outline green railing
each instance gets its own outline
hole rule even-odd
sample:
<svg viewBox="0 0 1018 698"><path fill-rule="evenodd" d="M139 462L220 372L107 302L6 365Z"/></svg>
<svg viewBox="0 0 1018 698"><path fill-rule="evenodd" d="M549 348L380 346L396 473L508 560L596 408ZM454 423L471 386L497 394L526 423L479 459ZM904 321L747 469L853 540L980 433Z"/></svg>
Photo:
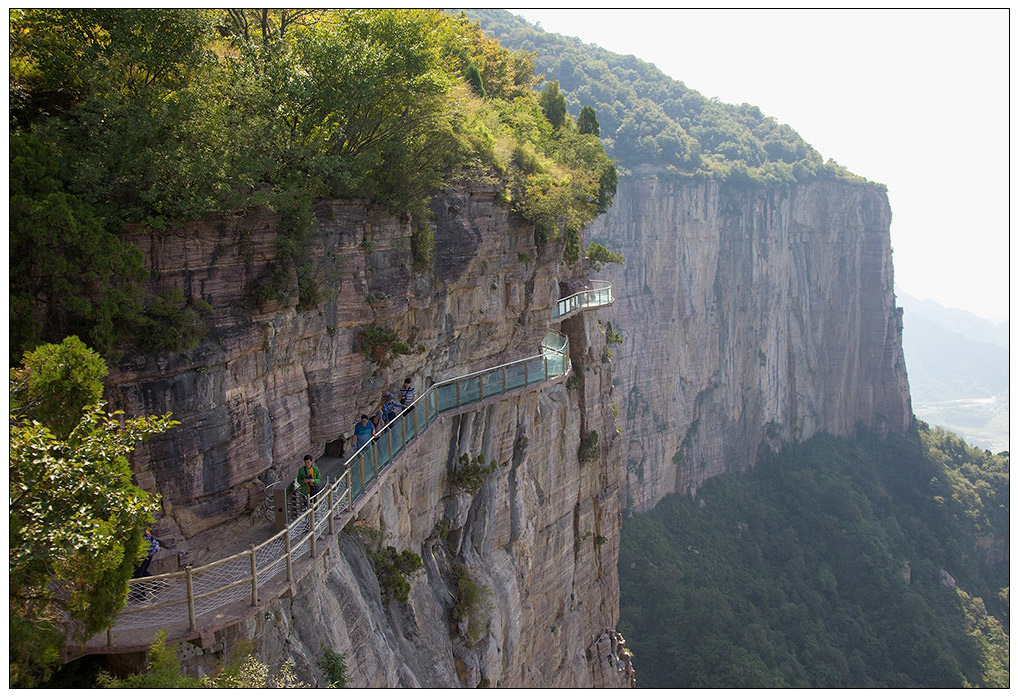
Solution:
<svg viewBox="0 0 1018 698"><path fill-rule="evenodd" d="M613 289L611 282L596 280L591 280L591 284L595 285L593 289L578 292L559 300L552 311L552 318L558 320L583 310L609 305L614 302Z"/></svg>
<svg viewBox="0 0 1018 698"><path fill-rule="evenodd" d="M567 337L550 331L543 340L539 354L434 384L354 454L334 473L323 473L327 480L321 491L309 503L296 496L293 483L274 491L277 524L281 530L260 545L250 545L248 550L199 567L188 566L182 571L130 580L127 606L118 614L115 626L88 641L84 651L105 652L117 645L132 646L151 643L158 628L167 628L167 640L179 639L231 621L227 608L240 604L250 609L280 596L295 580L294 566L307 557L317 557L317 538L335 532L336 517L349 513L397 457L441 415L498 396L568 374L571 369ZM614 302L610 285L564 298L552 315L556 317Z"/></svg>
<svg viewBox="0 0 1018 698"><path fill-rule="evenodd" d="M383 426L377 435L361 447L335 472L323 472L323 478L329 483L340 481L345 483L355 502L386 467L420 434L441 414L499 395L564 375L569 371L568 339L556 333L548 333L542 342L540 354L493 367L434 384L391 421ZM292 521L301 508L301 500L296 490L294 481L286 487L286 506L277 506L277 527L282 528ZM327 484L316 497L323 497Z"/></svg>

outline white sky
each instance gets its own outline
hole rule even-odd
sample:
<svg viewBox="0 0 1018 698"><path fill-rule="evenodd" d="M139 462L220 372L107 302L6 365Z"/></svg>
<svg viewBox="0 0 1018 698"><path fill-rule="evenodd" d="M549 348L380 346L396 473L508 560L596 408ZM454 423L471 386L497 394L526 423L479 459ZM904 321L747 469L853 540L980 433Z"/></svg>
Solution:
<svg viewBox="0 0 1018 698"><path fill-rule="evenodd" d="M893 215L891 227L896 283L904 292L997 321L1007 319L1009 304L1009 16L1006 10L683 10L528 9L511 11L551 32L575 37L617 53L634 55L705 95L730 103L748 102L793 128L819 152L872 181L886 184Z"/></svg>

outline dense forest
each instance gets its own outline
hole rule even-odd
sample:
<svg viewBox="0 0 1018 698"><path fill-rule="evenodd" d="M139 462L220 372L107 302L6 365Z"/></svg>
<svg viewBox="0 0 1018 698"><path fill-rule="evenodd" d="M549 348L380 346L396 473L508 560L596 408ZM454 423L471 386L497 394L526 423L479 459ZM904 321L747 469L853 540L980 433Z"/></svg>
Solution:
<svg viewBox="0 0 1018 698"><path fill-rule="evenodd" d="M272 299L310 310L328 294L302 244L314 224L311 202L326 198L358 198L410 218L416 272L426 272L431 262L430 194L463 180L495 183L514 213L535 224L538 244L559 243L567 264L580 258L579 230L612 202L616 170L595 134L576 126L560 93L539 94L530 54L504 49L468 19L431 10L221 10L34 9L10 11L11 357L73 333L114 362L124 351L178 351L193 347L204 337L208 303L179 293L154 298L143 291L145 272L139 251L121 240L125 225L168 231L182 221L236 215L260 206L280 213L279 267L249 290L253 306Z"/></svg>
<svg viewBox="0 0 1018 698"><path fill-rule="evenodd" d="M1009 456L971 448L953 434L920 422L914 434L882 440L872 434L849 440L822 435L763 459L750 474L720 476L703 485L693 498L670 494L651 512L624 520L620 558L621 616L619 627L633 649L643 687L1005 687L1009 685Z"/></svg>
<svg viewBox="0 0 1018 698"><path fill-rule="evenodd" d="M825 178L862 180L834 162L825 160L790 127L764 115L759 108L748 104L731 105L706 97L632 55L622 56L569 37L545 32L506 10L472 9L465 14L480 21L482 28L509 48L533 52L535 69L563 90L570 113L579 116L583 106L592 106L606 150L627 170L642 164L658 165L659 175L681 178L706 177L775 187Z"/></svg>

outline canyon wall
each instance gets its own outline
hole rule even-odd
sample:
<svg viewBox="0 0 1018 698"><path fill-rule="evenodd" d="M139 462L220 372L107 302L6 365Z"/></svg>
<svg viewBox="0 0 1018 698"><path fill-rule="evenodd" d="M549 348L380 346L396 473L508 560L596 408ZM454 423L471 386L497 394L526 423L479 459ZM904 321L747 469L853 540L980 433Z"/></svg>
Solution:
<svg viewBox="0 0 1018 698"><path fill-rule="evenodd" d="M140 485L162 494L162 513L152 530L164 545L152 571L204 563L243 547L265 525L252 514L269 482L293 479L303 454L351 455L348 438L357 415L371 411L383 389L394 390L410 375L420 393L435 382L537 353L549 328L570 336L572 361L588 369L440 420L393 466L381 489L339 535L335 551L268 611L221 633L208 652L188 658L191 668L209 668L243 640L254 640L256 655L274 665L291 657L302 680L322 682L316 661L328 649L346 654L351 686L632 686L632 667L613 628L617 619L621 462L612 406L611 364L600 362L605 332L592 311L551 325L551 306L586 275L582 264L564 269L561 244L535 245L533 226L511 219L492 188L477 187L443 194L433 202L434 264L424 273L414 272L410 222L352 201L319 202L309 239L316 303L298 303L298 278L279 258L279 215L264 212L162 232L135 230L132 239L143 250L156 292L177 288L212 305L209 338L188 354L127 357L112 373L107 398L130 414L172 412L182 425L138 448L132 463ZM410 577L410 599L384 604L370 554L387 546L420 554L425 568ZM476 493L457 490L448 476L463 453L497 463ZM405 349L390 341L361 352L364 331L372 328L392 330ZM595 453L579 462L580 432L601 434ZM475 594L468 612L459 607L466 584Z"/></svg>
<svg viewBox="0 0 1018 698"><path fill-rule="evenodd" d="M895 305L889 232L890 212L885 190L873 184L822 181L777 192L714 182L670 182L646 172L621 180L614 207L587 229L587 240L600 241L626 257L625 266L610 265L597 276L614 282L617 301L603 316L625 339L613 348L617 398L623 412L628 506L643 511L671 492L693 494L703 481L722 472L751 468L760 448L779 448L782 442L806 439L819 431L848 436L859 424L882 431L904 432L911 423L910 397L901 347L901 312Z"/></svg>
<svg viewBox="0 0 1018 698"><path fill-rule="evenodd" d="M689 494L713 474L751 468L759 452L822 431L847 435L862 425L885 432L907 430L912 416L901 346L901 316L894 304L887 195L876 185L827 181L774 192L708 182L669 182L644 173L622 179L614 207L588 229L585 236L625 255L626 262L593 275L614 282L616 304L551 324L552 305L584 283L586 266L561 264L561 245L535 246L532 226L511 219L490 187L447 192L433 201L434 258L428 272L414 272L410 222L350 201L320 202L310 240L316 302L297 304L298 278L277 258L279 216L268 213L194 224L170 233L134 231L160 292L175 288L211 304L209 339L187 355L128 358L112 373L108 399L129 413L173 413L182 426L138 449L133 464L140 484L163 495L163 511L154 531L166 546L158 561L165 569L207 561L252 534L255 508L267 483L293 478L302 454L347 454L352 421L410 374L419 391L438 381L533 354L549 327L570 337L572 375L441 419L404 455L360 514L337 537L334 552L269 610L223 632L218 652L252 639L258 656L274 664L291 657L301 679L321 683L317 661L327 649L345 654L353 686L632 686L635 682L630 657L614 628L618 612L618 541L623 507L646 510L671 491ZM424 568L410 576L409 601L384 603L370 554L388 545L420 554ZM448 477L463 453L496 463L476 492L459 490ZM371 327L391 329L409 354L389 342L375 351L360 351L364 332ZM221 657L216 652L191 660L194 667ZM271 281L279 292L269 297L257 291ZM463 607L464 589L472 590L473 604Z"/></svg>

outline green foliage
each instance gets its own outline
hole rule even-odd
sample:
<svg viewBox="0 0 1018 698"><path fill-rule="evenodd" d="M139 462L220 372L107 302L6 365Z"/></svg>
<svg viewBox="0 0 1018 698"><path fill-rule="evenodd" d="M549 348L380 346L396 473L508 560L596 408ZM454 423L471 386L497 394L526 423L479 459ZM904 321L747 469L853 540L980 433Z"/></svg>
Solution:
<svg viewBox="0 0 1018 698"><path fill-rule="evenodd" d="M127 455L144 439L177 425L166 416L122 420L122 411L107 415L98 399L106 366L74 337L59 347L45 346L26 356L26 367L11 376L9 515L10 677L12 685L29 686L47 678L67 640L82 641L109 625L126 602L128 580L145 553L142 534L157 507L157 498L134 485Z"/></svg>
<svg viewBox="0 0 1018 698"><path fill-rule="evenodd" d="M554 129L559 130L566 122L567 112L565 99L564 95L560 92L559 83L555 80L549 80L540 94L540 105L545 116L551 124Z"/></svg>
<svg viewBox="0 0 1018 698"><path fill-rule="evenodd" d="M430 10L101 10L36 8L11 11L11 346L14 357L42 342L77 333L112 358L125 348L182 350L203 339L207 306L192 298L146 298L139 283L146 277L140 252L115 234L130 222L158 231L187 220L234 215L259 206L281 212L276 266L249 288L253 305L276 301L307 311L320 303L328 287L309 251L312 200L354 196L411 216L413 265L418 272L431 268L434 245L426 214L430 195L466 177L502 185L501 198L536 227L539 240L560 242L566 230L573 239L587 222L610 205L616 172L595 135L578 133L565 112L562 94L552 101L555 129L542 111L530 54L503 48L469 20Z"/></svg>
<svg viewBox="0 0 1018 698"><path fill-rule="evenodd" d="M357 337L357 348L369 359L374 361L381 367L388 366L396 355L413 353L406 343L398 340L398 336L395 331L381 326L369 325L361 330Z"/></svg>
<svg viewBox="0 0 1018 698"><path fill-rule="evenodd" d="M136 322L142 311L138 281L145 277L140 250L124 243L107 230L91 205L74 194L64 191L58 181L60 166L52 149L35 135L12 133L10 141L10 229L11 355L15 357L45 341L58 341L69 333L85 337L107 355L111 355L119 328Z"/></svg>
<svg viewBox="0 0 1018 698"><path fill-rule="evenodd" d="M479 454L472 458L465 453L459 457L457 465L447 473L449 485L452 490L472 494L476 493L483 483L483 477L495 471L498 462L493 459L486 467L484 454Z"/></svg>
<svg viewBox="0 0 1018 698"><path fill-rule="evenodd" d="M851 441L822 435L763 459L750 474L715 477L697 490L705 506L679 496L666 497L651 513L624 520L619 565L622 592L620 628L641 658L642 685L678 687L947 687L1008 685L1008 640L1001 591L1008 587L1009 564L991 549L994 536L1007 537L1008 458L968 448L956 437L920 424L916 434L882 440L868 433ZM957 588L944 583L943 569L957 579Z"/></svg>
<svg viewBox="0 0 1018 698"><path fill-rule="evenodd" d="M473 577L466 566L461 564L455 564L453 568L455 603L451 611L453 622L465 621L467 625L467 640L469 646L474 646L480 639L487 628L488 618L488 612L491 608L490 598L491 590L485 585L479 584Z"/></svg>
<svg viewBox="0 0 1018 698"><path fill-rule="evenodd" d="M597 461L600 457L599 436L597 430L591 430L581 434L580 444L578 452L578 458L581 463Z"/></svg>
<svg viewBox="0 0 1018 698"><path fill-rule="evenodd" d="M599 243L591 243L588 248L587 255L591 268L596 271L600 271L603 264L613 263L624 264L625 260L623 256L617 253L611 251Z"/></svg>
<svg viewBox="0 0 1018 698"><path fill-rule="evenodd" d="M330 648L326 648L323 653L323 656L317 661L316 665L325 675L329 683L329 688L342 688L346 686L348 681L347 670L345 662L345 654L335 652Z"/></svg>
<svg viewBox="0 0 1018 698"><path fill-rule="evenodd" d="M596 136L600 136L600 126L596 116L596 110L592 107L588 105L581 108L577 121L577 128L580 134L592 134Z"/></svg>
<svg viewBox="0 0 1018 698"><path fill-rule="evenodd" d="M75 336L69 336L59 345L43 345L24 355L21 369L10 369L10 413L20 420L36 420L51 431L57 438L66 439L81 419L84 408L98 404L102 397L102 381L109 372L102 359Z"/></svg>
<svg viewBox="0 0 1018 698"><path fill-rule="evenodd" d="M155 642L149 647L148 664L144 671L122 678L118 678L106 672L100 672L97 678L98 688L127 688L131 689L154 688L199 688L202 683L200 679L184 674L175 647L166 647L166 629L161 629L157 632Z"/></svg>
<svg viewBox="0 0 1018 698"><path fill-rule="evenodd" d="M250 651L234 651L230 661L211 677L192 677L183 672L175 647L167 647L165 628L156 633L156 640L149 649L149 662L144 671L119 678L101 670L97 677L97 683L100 688L156 689L179 688L302 688L309 687L295 678L291 661L287 660L276 674L272 676L268 665L255 659Z"/></svg>
<svg viewBox="0 0 1018 698"><path fill-rule="evenodd" d="M621 56L600 48L538 29L505 10L473 9L467 15L480 21L485 31L502 41L508 47L533 51L535 70L556 81L570 113L582 115L581 104L595 109L608 154L629 169L645 163L660 166L663 175L679 178L710 177L756 186L783 187L795 182L806 182L818 179L860 179L832 161L826 161L790 127L780 123L749 104L731 105L708 98L631 55ZM585 119L583 133L589 128Z"/></svg>
<svg viewBox="0 0 1018 698"><path fill-rule="evenodd" d="M483 80L479 70L475 62L470 60L465 70L465 79L475 94L482 98L488 97L483 84Z"/></svg>
<svg viewBox="0 0 1018 698"><path fill-rule="evenodd" d="M573 264L579 260L580 256L580 244L579 231L571 228L567 232L566 244L563 253L563 261L567 264Z"/></svg>
<svg viewBox="0 0 1018 698"><path fill-rule="evenodd" d="M606 337L606 344L610 345L613 344L622 344L624 340L620 332L614 329L610 320L606 325L605 331Z"/></svg>
<svg viewBox="0 0 1018 698"><path fill-rule="evenodd" d="M380 589L383 605L388 605L391 600L395 599L403 603L408 602L410 586L405 576L411 575L423 567L423 563L419 555L408 550L398 552L392 545L371 554Z"/></svg>

